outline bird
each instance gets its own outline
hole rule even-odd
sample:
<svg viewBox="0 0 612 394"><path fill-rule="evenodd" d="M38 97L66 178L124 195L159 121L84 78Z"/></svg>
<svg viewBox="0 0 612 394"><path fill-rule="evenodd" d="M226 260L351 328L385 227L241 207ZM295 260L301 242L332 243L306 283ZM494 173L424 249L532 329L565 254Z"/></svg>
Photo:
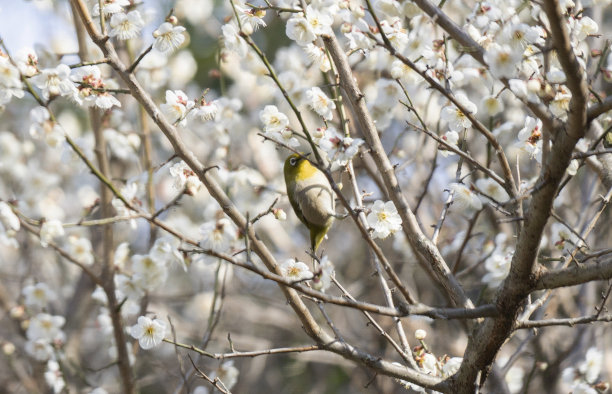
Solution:
<svg viewBox="0 0 612 394"><path fill-rule="evenodd" d="M284 163L284 175L288 197L295 214L310 231L311 251L315 253L333 223L335 216L335 198L329 182L323 172L314 166L301 154L294 153L287 157Z"/></svg>

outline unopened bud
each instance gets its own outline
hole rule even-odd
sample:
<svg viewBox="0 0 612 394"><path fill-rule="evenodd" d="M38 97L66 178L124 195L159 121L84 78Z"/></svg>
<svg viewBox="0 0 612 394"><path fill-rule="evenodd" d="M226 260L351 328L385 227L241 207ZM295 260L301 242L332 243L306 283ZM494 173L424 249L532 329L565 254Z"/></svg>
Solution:
<svg viewBox="0 0 612 394"><path fill-rule="evenodd" d="M347 23L343 23L341 26L341 32L344 34L351 32L352 26L351 24Z"/></svg>
<svg viewBox="0 0 612 394"><path fill-rule="evenodd" d="M279 208L280 209L273 209L273 213L276 219L282 221L286 220L287 216L284 210Z"/></svg>
<svg viewBox="0 0 612 394"><path fill-rule="evenodd" d="M11 318L16 319L20 319L23 317L24 313L25 312L24 307L19 305L12 308L11 307L10 314Z"/></svg>
<svg viewBox="0 0 612 394"><path fill-rule="evenodd" d="M11 356L15 351L15 347L13 343L9 342L5 342L2 346L2 350L5 355L7 356Z"/></svg>
<svg viewBox="0 0 612 394"><path fill-rule="evenodd" d="M167 22L171 23L172 25L176 25L178 22L178 20L176 16L172 15L167 18Z"/></svg>
<svg viewBox="0 0 612 394"><path fill-rule="evenodd" d="M425 339L427 334L425 330L421 329L417 329L415 332L415 338L420 341Z"/></svg>

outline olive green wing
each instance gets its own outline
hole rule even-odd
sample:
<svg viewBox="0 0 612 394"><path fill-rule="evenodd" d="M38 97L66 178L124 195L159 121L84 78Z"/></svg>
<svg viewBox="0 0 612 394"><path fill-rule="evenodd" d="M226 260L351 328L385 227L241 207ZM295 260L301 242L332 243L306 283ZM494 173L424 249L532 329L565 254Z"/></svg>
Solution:
<svg viewBox="0 0 612 394"><path fill-rule="evenodd" d="M287 189L289 201L295 213L299 220L307 226L308 226L308 223L302 212L299 201L295 198L296 196L295 190L291 191L290 192L289 187L288 185Z"/></svg>

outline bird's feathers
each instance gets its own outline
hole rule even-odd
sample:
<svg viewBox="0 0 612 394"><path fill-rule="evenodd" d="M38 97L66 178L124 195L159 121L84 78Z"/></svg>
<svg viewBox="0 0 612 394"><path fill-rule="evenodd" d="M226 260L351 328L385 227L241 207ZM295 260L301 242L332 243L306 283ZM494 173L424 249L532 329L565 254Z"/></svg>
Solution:
<svg viewBox="0 0 612 394"><path fill-rule="evenodd" d="M294 161L295 165L291 164L289 159L296 156L291 155L287 160L285 167L285 178L289 199L293 209L298 217L310 230L311 246L313 250L316 250L327 232L333 223L335 211L335 201L333 192L327 179L323 173L304 159L299 159Z"/></svg>

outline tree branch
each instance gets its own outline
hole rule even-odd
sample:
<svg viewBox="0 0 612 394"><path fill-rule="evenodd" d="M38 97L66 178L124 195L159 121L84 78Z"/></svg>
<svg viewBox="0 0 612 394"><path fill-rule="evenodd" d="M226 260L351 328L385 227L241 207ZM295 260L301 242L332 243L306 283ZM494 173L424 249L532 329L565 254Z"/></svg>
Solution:
<svg viewBox="0 0 612 394"><path fill-rule="evenodd" d="M586 264L577 263L570 267L554 270L546 270L542 268L535 274L534 281L534 286L533 290L537 290L552 289L561 287L572 286L596 280L607 280L612 279L612 260L600 261L596 261Z"/></svg>
<svg viewBox="0 0 612 394"><path fill-rule="evenodd" d="M350 66L346 56L335 36L324 36L323 40L337 68L340 80L340 84L353 108L366 140L372 149L371 153L380 171L389 195L398 210L402 219L402 227L413 248L424 256L435 272L437 279L442 285L455 305L472 308L473 304L451 272L436 246L424 235L402 192L395 174L394 169L386 155L374 123L366 106L364 97L353 78Z"/></svg>

